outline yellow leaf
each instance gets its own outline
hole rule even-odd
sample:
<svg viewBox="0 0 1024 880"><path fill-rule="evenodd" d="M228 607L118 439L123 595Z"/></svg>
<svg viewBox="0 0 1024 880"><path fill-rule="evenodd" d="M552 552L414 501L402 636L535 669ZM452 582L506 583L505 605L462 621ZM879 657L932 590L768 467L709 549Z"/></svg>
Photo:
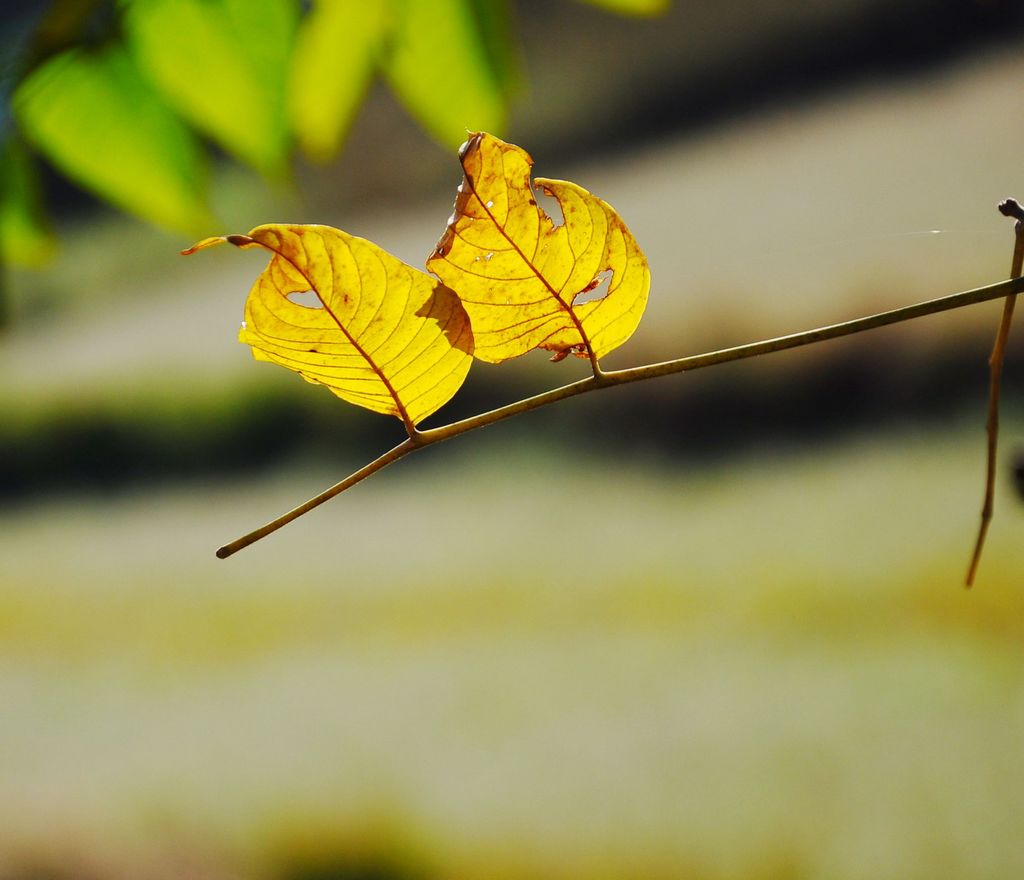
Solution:
<svg viewBox="0 0 1024 880"><path fill-rule="evenodd" d="M650 281L647 260L614 208L574 183L537 178L536 185L558 201L565 221L557 226L538 204L530 179L532 159L524 150L485 133L473 134L459 152L464 174L447 229L427 262L427 268L459 293L473 326L477 358L494 364L541 347L555 352L555 360L572 353L588 357L588 345L597 359L621 345L635 331L646 305ZM596 298L581 303L580 298L600 285Z"/></svg>
<svg viewBox="0 0 1024 880"><path fill-rule="evenodd" d="M327 226L274 224L256 227L248 234L208 238L182 253L187 254L225 241L241 248L262 247L274 254L268 266L257 279L246 301L244 323L238 339L252 346L254 357L287 366L309 382L326 385L335 395L364 408L398 417L410 428L448 401L463 383L472 361L473 339L469 321L456 295L435 279L407 265L370 242ZM294 294L315 293L316 305L302 304Z"/></svg>

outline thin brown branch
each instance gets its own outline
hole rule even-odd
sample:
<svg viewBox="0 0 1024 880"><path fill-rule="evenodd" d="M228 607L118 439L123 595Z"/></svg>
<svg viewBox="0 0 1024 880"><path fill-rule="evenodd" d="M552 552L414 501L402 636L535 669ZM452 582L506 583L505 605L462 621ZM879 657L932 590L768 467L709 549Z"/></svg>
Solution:
<svg viewBox="0 0 1024 880"><path fill-rule="evenodd" d="M1024 289L1024 279L1017 278L995 284L958 293L886 312L771 339L669 361L599 374L469 418L433 429L411 432L408 439L324 492L275 520L219 549L216 556L224 558L262 538L337 495L386 466L423 447L446 440L562 400L599 389L693 370L812 344L987 301L1010 296Z"/></svg>
<svg viewBox="0 0 1024 880"><path fill-rule="evenodd" d="M1016 294L1007 295L989 362L990 370L990 383L988 413L986 425L987 443L986 478L985 492L978 532L966 579L965 586L970 589L974 582L994 508L999 422L999 408L1002 373L1016 299ZM1011 279L1020 278L1024 264L1024 208L1014 199L1007 199L997 207L1004 216L1015 218L1015 241L1010 274Z"/></svg>
<svg viewBox="0 0 1024 880"><path fill-rule="evenodd" d="M603 373L599 379L591 377L461 421L420 433L421 442L428 443L440 441L564 399L601 388L629 383L694 370L816 343L1003 297L1024 289L1024 280L1016 279L970 290L886 312L771 339L654 364Z"/></svg>
<svg viewBox="0 0 1024 880"><path fill-rule="evenodd" d="M417 446L413 439L409 438L333 486L276 519L219 548L215 553L218 558L224 559L275 531L392 463L402 458L415 450Z"/></svg>

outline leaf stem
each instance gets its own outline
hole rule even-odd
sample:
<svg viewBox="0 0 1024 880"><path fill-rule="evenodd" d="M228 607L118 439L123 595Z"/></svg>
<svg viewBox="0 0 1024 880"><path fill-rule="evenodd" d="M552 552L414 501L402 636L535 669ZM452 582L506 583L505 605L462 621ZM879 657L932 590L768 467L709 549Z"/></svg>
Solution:
<svg viewBox="0 0 1024 880"><path fill-rule="evenodd" d="M587 378L448 425L422 431L414 430L405 441L335 485L280 517L219 549L216 556L223 559L273 532L390 464L423 447L446 440L565 399L602 388L670 375L808 345L938 313L1013 295L1024 290L1024 277L1005 281L873 315L770 339L649 365L598 373Z"/></svg>
<svg viewBox="0 0 1024 880"><path fill-rule="evenodd" d="M997 450L999 423L999 407L1002 371L1016 299L1016 292L1007 296L989 361L990 371L990 383L988 413L986 425L987 443L986 486L978 533L965 582L965 587L970 588L974 583L988 529L993 515L997 457ZM1024 208L1014 199L1007 199L998 206L1000 212L1006 216L1015 218L1015 241L1010 274L1011 279L1019 278L1024 268Z"/></svg>

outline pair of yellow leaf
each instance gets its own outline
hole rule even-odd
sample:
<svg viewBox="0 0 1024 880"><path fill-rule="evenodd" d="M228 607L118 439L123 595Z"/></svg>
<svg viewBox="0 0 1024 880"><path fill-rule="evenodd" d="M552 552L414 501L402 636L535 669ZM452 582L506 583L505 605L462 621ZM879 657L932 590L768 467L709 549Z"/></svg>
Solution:
<svg viewBox="0 0 1024 880"><path fill-rule="evenodd" d="M565 221L558 225L538 206L531 178L532 158L523 150L485 133L473 134L458 152L464 174L447 228L426 264L432 276L410 267L372 243L327 226L271 224L257 227L248 234L208 238L184 252L188 253L226 241L239 247L264 247L274 255L248 295L240 341L252 346L255 357L285 366L354 404L400 418L409 430L449 400L463 383L474 357L495 364L540 347L555 352L554 360L572 353L589 358L597 372L598 359L623 343L636 329L646 304L650 281L647 260L621 219L608 204L570 182L538 179L534 183L558 201ZM309 290L316 294L320 307L304 306L289 297ZM604 296L581 303L581 296L606 281Z"/></svg>

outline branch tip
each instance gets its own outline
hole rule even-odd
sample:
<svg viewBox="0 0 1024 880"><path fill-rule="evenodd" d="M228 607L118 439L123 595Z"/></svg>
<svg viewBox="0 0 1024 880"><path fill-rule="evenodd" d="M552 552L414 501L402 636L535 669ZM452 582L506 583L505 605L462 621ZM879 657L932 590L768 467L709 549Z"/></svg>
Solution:
<svg viewBox="0 0 1024 880"><path fill-rule="evenodd" d="M1019 221L1024 221L1024 209L1018 201L1011 197L999 203L998 209L1001 214L1007 217L1012 217Z"/></svg>

